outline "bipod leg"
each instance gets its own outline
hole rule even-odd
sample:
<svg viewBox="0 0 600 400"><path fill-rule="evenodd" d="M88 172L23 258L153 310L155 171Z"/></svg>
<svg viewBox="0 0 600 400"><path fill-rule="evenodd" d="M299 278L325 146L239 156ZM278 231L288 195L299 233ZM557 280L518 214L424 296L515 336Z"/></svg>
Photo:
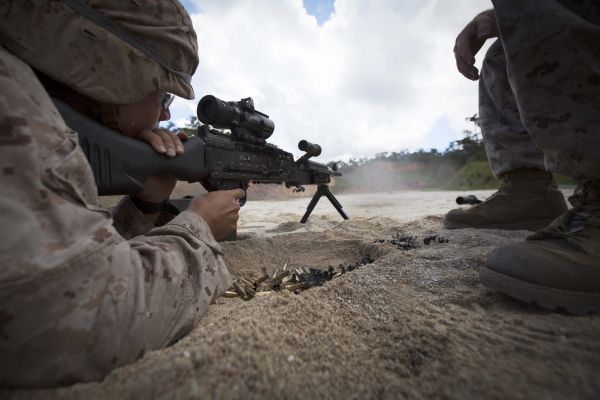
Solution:
<svg viewBox="0 0 600 400"><path fill-rule="evenodd" d="M320 197L324 195L324 194L321 189L321 185L319 185L316 191L307 208L307 210L301 220L300 223L305 223L309 217L320 198Z"/></svg>
<svg viewBox="0 0 600 400"><path fill-rule="evenodd" d="M349 219L348 215L345 211L342 206L337 200L333 194L329 189L328 185L319 185L316 191L307 208L307 210L300 222L305 223L308 219L314 208L322 196L326 196L335 208L345 220Z"/></svg>
<svg viewBox="0 0 600 400"><path fill-rule="evenodd" d="M331 203L343 218L344 220L348 220L349 216L345 211L342 206L335 197L331 191L330 191L328 186L324 185L322 186L325 186L325 196L329 199Z"/></svg>

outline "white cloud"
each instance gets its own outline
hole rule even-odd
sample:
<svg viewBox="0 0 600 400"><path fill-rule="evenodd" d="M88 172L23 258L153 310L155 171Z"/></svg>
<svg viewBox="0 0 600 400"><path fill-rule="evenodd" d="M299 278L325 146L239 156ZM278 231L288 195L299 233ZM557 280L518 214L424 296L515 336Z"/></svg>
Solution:
<svg viewBox="0 0 600 400"><path fill-rule="evenodd" d="M177 100L172 109L174 119L181 119L195 113L196 101L205 94L213 94L225 100L236 100L252 95L257 109L269 115L275 121L276 129L270 141L298 156L297 143L301 138L318 143L323 147L322 161L374 154L378 152L439 146L439 138L434 142L430 131L441 118L456 132L456 137L447 140L459 139L461 130L471 127L463 118L477 112L477 84L466 80L456 71L452 49L456 35L475 14L491 6L490 0L335 0L335 11L327 22L319 27L315 18L307 14L300 0L196 0L198 13L191 15L198 35L200 64L193 81L197 96L195 101Z"/></svg>

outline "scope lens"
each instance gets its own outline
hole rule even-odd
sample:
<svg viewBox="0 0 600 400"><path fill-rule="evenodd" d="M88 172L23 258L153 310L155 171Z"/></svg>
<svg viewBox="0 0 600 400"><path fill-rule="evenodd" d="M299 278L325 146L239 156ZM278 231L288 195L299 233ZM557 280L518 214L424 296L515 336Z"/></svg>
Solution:
<svg viewBox="0 0 600 400"><path fill-rule="evenodd" d="M239 109L226 102L211 95L205 96L198 102L197 113L198 118L202 123L211 125L218 128L229 128L239 120L241 113Z"/></svg>
<svg viewBox="0 0 600 400"><path fill-rule="evenodd" d="M213 96L207 96L199 102L198 109L198 116L200 120L213 120L216 113L218 109L218 105L216 103L216 98Z"/></svg>

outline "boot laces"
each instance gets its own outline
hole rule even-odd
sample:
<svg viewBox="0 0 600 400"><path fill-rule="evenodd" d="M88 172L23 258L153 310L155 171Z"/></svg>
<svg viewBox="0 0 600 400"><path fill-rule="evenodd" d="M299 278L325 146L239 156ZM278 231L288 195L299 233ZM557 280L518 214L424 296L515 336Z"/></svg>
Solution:
<svg viewBox="0 0 600 400"><path fill-rule="evenodd" d="M558 238L562 238L579 247L579 243L591 238L589 234L581 233L588 227L600 228L600 210L595 205L596 199L594 199L595 194L598 189L591 185L586 182L577 187L570 201L575 207L559 217L548 226L528 238L533 239L540 239L549 237Z"/></svg>

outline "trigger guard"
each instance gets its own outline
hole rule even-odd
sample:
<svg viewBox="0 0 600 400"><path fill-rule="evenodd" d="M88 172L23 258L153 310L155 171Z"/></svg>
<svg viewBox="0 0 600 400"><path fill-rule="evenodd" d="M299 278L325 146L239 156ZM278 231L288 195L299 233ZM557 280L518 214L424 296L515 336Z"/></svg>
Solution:
<svg viewBox="0 0 600 400"><path fill-rule="evenodd" d="M247 198L247 193L245 189L241 189L244 190L244 194L245 194L243 198L241 199L239 199L239 203L240 207L244 206L246 202Z"/></svg>

